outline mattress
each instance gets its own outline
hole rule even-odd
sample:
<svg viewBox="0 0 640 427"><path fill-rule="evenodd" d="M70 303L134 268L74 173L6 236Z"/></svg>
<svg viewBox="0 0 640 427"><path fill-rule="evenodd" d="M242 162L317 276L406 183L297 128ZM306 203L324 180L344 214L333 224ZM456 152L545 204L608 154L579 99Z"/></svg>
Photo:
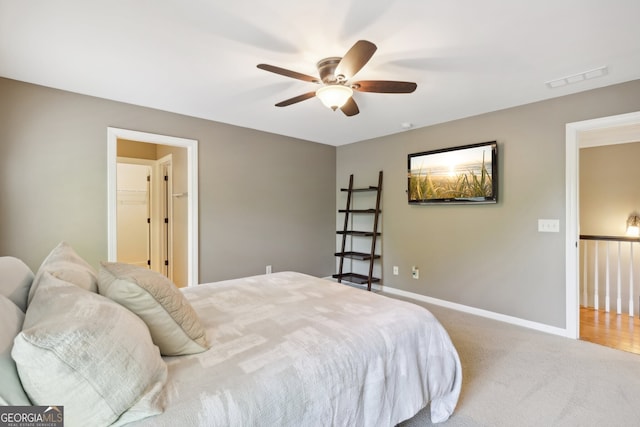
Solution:
<svg viewBox="0 0 640 427"><path fill-rule="evenodd" d="M184 294L199 315L207 331L210 349L200 354L164 358L170 372L164 392L164 413L133 424L137 426L319 426L392 426L413 416L429 403L432 422L445 422L454 410L460 393L462 375L459 357L446 331L433 315L422 307L326 280L295 272L279 273L210 283L184 289Z"/></svg>

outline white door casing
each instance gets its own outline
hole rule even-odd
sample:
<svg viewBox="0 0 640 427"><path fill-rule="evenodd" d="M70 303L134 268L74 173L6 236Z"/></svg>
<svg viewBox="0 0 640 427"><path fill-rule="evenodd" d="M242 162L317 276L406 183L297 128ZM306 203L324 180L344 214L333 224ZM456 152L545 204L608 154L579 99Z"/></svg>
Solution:
<svg viewBox="0 0 640 427"><path fill-rule="evenodd" d="M580 136L581 132L635 125L640 124L640 112L630 113L570 123L566 124L566 164L565 168L566 176L566 237L565 241L566 261L566 324L565 331L567 337L578 339L579 335L579 237L579 149L584 146L581 142ZM624 141L613 138L608 140L607 144L614 144L633 141ZM600 143L590 142L588 146L604 145L604 142Z"/></svg>
<svg viewBox="0 0 640 427"><path fill-rule="evenodd" d="M188 210L187 231L187 257L188 267L187 280L188 286L194 286L199 283L198 272L198 186L198 149L197 140L188 139L110 127L107 127L107 192L108 202L107 223L108 261L117 261L117 222L116 207L117 187L116 183L117 175L117 143L118 139L128 140L186 148L187 152L187 186Z"/></svg>

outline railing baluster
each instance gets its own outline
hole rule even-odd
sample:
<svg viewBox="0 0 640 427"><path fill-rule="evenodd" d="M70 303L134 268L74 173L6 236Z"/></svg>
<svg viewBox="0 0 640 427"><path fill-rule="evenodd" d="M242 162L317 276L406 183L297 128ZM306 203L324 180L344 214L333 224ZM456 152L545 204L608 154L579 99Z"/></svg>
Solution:
<svg viewBox="0 0 640 427"><path fill-rule="evenodd" d="M633 264L634 266L633 246L633 242L629 242L630 246L629 270L629 300L628 304L629 312L629 316L634 317L634 301L633 297L634 293L634 271Z"/></svg>
<svg viewBox="0 0 640 427"><path fill-rule="evenodd" d="M583 248L583 306L588 308L588 267L588 257L587 255L588 241L584 241Z"/></svg>
<svg viewBox="0 0 640 427"><path fill-rule="evenodd" d="M606 246L606 261L605 268L606 272L605 281L605 312L610 312L610 245L608 240Z"/></svg>
<svg viewBox="0 0 640 427"><path fill-rule="evenodd" d="M621 243L622 242L618 241L617 248L617 284L616 307L616 314L622 314L621 297Z"/></svg>
<svg viewBox="0 0 640 427"><path fill-rule="evenodd" d="M586 307L590 307L589 302L593 290L593 308L597 310L603 309L600 305L600 270L604 265L604 306L603 310L607 313L611 311L611 305L612 293L615 292L616 304L616 313L621 314L628 311L630 317L634 317L636 313L636 307L638 307L638 314L640 318L640 306L634 303L634 298L640 294L640 282L635 279L635 266L634 243L640 243L640 237L590 235L580 235L580 240L584 242L583 251L583 268L582 272L583 278L581 282L582 290L582 302ZM616 262L617 266L616 277L612 278L612 256L617 256ZM591 269L591 263L593 263L593 288L589 289L590 283L589 273ZM629 262L628 279L622 277L625 267L624 262ZM606 259L599 261L602 257L600 243L605 241L604 255ZM629 242L628 259L626 249L623 251L622 242ZM617 242L617 253L613 253L610 242ZM612 279L616 281L616 288L612 290ZM594 245L589 249L589 240L594 240ZM628 289L623 283L623 279L628 281ZM622 303L627 304L625 308Z"/></svg>
<svg viewBox="0 0 640 427"><path fill-rule="evenodd" d="M599 245L599 241L595 240L595 260L594 265L595 271L594 275L595 279L594 286L594 307L597 311L599 308L599 249L598 251Z"/></svg>

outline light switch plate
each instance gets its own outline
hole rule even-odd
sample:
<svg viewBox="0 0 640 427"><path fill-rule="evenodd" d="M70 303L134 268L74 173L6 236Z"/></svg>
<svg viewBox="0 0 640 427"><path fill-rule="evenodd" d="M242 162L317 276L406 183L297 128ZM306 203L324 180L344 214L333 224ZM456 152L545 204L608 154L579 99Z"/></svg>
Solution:
<svg viewBox="0 0 640 427"><path fill-rule="evenodd" d="M559 232L560 230L560 226L559 219L538 219L538 231L541 232Z"/></svg>

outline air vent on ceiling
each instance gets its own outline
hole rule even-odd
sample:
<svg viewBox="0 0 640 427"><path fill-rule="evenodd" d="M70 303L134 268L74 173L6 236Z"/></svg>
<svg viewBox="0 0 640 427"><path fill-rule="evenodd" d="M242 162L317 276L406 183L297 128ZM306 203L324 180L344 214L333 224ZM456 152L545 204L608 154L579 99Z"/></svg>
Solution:
<svg viewBox="0 0 640 427"><path fill-rule="evenodd" d="M546 86L552 89L576 83L587 80L604 76L609 72L607 66L602 66L594 69L556 79L545 82Z"/></svg>

